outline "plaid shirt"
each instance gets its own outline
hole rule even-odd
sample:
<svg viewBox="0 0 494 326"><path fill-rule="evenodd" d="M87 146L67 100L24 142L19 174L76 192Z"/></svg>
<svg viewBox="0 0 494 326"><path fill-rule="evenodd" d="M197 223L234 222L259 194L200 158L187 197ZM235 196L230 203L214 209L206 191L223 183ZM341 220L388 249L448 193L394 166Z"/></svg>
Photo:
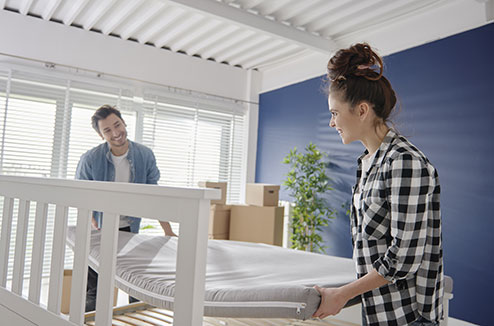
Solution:
<svg viewBox="0 0 494 326"><path fill-rule="evenodd" d="M403 137L390 130L377 151L368 173L364 175L362 181L361 161L367 152L358 159L357 182L353 190L360 198L358 208L352 203L351 225L357 274L359 278L365 275L373 269L391 283L363 294L362 302L368 325L408 325L420 316L432 321L438 321L442 316L443 276L443 263L441 231L441 219L439 203L440 188L437 172L425 155Z"/></svg>

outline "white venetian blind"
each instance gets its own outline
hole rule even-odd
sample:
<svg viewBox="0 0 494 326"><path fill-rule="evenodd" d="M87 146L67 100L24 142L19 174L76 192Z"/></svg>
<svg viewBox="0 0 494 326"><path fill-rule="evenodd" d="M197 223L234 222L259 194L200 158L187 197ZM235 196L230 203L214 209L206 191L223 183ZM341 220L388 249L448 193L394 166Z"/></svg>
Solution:
<svg viewBox="0 0 494 326"><path fill-rule="evenodd" d="M228 183L227 201L232 202L239 202L241 177L241 169L243 161L244 131L245 112L241 106L235 103L201 98L184 99L181 94L145 94L143 106L143 143L153 149L161 174L160 184L179 186L189 186L196 187L199 181L223 181Z"/></svg>

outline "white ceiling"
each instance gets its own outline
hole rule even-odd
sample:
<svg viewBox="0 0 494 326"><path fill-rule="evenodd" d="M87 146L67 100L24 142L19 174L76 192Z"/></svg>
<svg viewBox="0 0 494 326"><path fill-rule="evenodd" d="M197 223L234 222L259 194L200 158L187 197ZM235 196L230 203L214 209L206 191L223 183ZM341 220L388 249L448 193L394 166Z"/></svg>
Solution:
<svg viewBox="0 0 494 326"><path fill-rule="evenodd" d="M319 58L325 60L337 49L362 40L369 41L380 49L382 54L389 54L481 26L494 20L494 0L489 0L0 0L0 9L40 18L53 23L78 27L90 33L99 33L169 51L246 69L255 69L261 72L277 72L280 67L289 67L295 63Z"/></svg>

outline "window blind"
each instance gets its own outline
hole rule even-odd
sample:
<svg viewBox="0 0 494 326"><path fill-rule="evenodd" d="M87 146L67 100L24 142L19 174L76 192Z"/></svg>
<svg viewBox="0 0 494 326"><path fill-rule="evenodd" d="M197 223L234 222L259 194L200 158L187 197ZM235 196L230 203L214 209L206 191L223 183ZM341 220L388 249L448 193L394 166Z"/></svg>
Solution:
<svg viewBox="0 0 494 326"><path fill-rule="evenodd" d="M161 174L160 185L196 187L199 181L224 181L228 183L227 200L232 203L239 202L244 158L245 106L233 101L200 94L144 84L135 90L128 81L90 79L73 74L12 68L4 69L0 67L0 174L48 177L74 178L77 165L81 154L104 142L92 128L90 119L95 110L103 104L117 105L126 123L129 139L145 144L154 151ZM31 205L25 275L29 274L34 221L35 205ZM52 246L54 207L49 204L45 253ZM142 219L141 232L162 234L161 226L153 220ZM66 268L71 268L73 256L71 250L66 250ZM69 225L75 225L76 209L69 209ZM43 270L45 274L49 271L50 257L46 255ZM16 221L14 217L11 241L15 241ZM9 279L12 271L13 251L9 258ZM4 201L0 197L0 211ZM136 98L135 93L145 94ZM172 225L176 233L178 225Z"/></svg>

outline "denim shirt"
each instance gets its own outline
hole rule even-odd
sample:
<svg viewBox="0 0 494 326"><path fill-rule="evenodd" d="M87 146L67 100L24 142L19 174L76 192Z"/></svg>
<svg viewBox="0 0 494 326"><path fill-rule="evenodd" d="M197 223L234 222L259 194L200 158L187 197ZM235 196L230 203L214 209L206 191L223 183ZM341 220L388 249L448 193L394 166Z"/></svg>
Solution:
<svg viewBox="0 0 494 326"><path fill-rule="evenodd" d="M93 148L82 155L78 164L75 178L82 180L107 181L115 181L115 168L112 161L109 145L107 142ZM129 146L127 158L129 162L131 172L130 183L153 184L157 184L160 177L160 172L157 166L155 157L151 149L141 144L136 143L129 140ZM132 233L138 233L141 219L136 217L130 217L130 228ZM93 216L100 227L102 214L103 213L94 211Z"/></svg>

